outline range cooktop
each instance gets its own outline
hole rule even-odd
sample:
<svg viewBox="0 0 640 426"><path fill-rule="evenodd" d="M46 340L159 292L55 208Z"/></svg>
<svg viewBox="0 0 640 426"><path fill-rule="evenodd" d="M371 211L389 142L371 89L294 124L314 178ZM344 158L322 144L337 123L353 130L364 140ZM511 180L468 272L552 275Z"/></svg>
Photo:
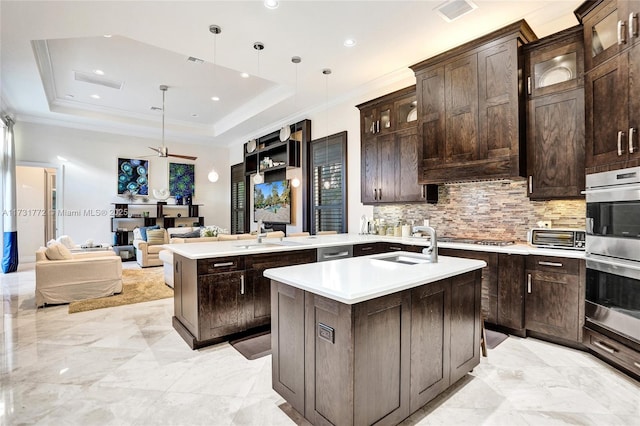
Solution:
<svg viewBox="0 0 640 426"><path fill-rule="evenodd" d="M466 238L446 237L439 237L437 242L449 242L467 244L472 244L492 246L506 246L515 244L515 241L493 240L471 239Z"/></svg>

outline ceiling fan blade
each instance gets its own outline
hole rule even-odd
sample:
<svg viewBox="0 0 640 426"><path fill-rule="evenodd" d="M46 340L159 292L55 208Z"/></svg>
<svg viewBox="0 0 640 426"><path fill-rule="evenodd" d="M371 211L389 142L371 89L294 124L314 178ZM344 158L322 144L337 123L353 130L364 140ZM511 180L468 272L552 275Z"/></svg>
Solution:
<svg viewBox="0 0 640 426"><path fill-rule="evenodd" d="M193 156L182 155L176 154L167 154L167 156L174 157L191 160L197 160L197 157Z"/></svg>
<svg viewBox="0 0 640 426"><path fill-rule="evenodd" d="M149 147L150 149L154 151L160 155L162 155L162 151L158 148L153 147Z"/></svg>

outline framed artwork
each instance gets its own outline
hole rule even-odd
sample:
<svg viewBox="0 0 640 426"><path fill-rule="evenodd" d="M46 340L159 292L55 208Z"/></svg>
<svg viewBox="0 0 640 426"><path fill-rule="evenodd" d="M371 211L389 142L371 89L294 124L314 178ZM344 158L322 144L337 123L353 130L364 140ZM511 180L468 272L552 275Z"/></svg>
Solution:
<svg viewBox="0 0 640 426"><path fill-rule="evenodd" d="M148 182L149 160L118 158L118 194L120 195L128 192L135 195L148 195Z"/></svg>
<svg viewBox="0 0 640 426"><path fill-rule="evenodd" d="M169 163L169 188L171 196L178 196L182 197L187 196L195 196L195 164Z"/></svg>

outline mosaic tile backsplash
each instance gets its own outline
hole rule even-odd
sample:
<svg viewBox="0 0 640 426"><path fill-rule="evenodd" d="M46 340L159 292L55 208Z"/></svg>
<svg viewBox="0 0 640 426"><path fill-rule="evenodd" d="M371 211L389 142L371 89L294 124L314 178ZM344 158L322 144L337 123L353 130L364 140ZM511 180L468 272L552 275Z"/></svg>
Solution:
<svg viewBox="0 0 640 426"><path fill-rule="evenodd" d="M530 201L527 195L526 180L499 180L491 181L445 184L439 186L439 200L437 204L403 204L374 206L374 218L387 225L394 225L398 223L422 225L424 219L429 219L431 224L437 231L439 236L502 240L514 240L518 242L525 242L528 229L535 227L538 221L551 221L552 227L561 228L584 229L586 208L585 200Z"/></svg>

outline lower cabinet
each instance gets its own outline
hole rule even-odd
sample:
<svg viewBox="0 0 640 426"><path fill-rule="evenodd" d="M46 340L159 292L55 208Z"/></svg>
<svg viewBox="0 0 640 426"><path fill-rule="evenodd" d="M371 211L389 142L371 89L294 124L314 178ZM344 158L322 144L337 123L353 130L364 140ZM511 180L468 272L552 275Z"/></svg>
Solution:
<svg viewBox="0 0 640 426"><path fill-rule="evenodd" d="M480 360L480 270L356 304L348 305L274 281L271 296L273 311L272 334L272 381L274 389L312 424L397 424L442 392L474 368Z"/></svg>
<svg viewBox="0 0 640 426"><path fill-rule="evenodd" d="M578 343L582 342L582 328L584 324L585 268L585 261L580 259L537 256L527 256L526 264L525 326L527 330L540 333Z"/></svg>
<svg viewBox="0 0 640 426"><path fill-rule="evenodd" d="M270 281L262 276L265 269L296 264L316 262L316 249L287 252L286 257L279 253L272 253L209 259L191 260L174 253L174 327L193 349L220 341L235 334L259 327L267 327L271 320Z"/></svg>
<svg viewBox="0 0 640 426"><path fill-rule="evenodd" d="M590 351L596 353L600 357L604 359L627 372L638 380L640 380L640 349L637 344L635 349L587 327L584 328L583 343Z"/></svg>

